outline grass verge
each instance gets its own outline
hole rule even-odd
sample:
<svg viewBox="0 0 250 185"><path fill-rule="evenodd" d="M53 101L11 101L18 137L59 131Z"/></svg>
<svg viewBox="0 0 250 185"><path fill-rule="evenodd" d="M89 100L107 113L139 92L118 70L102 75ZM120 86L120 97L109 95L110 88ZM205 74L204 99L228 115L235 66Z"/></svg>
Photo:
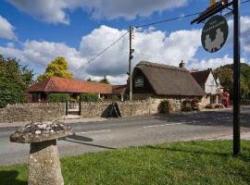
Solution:
<svg viewBox="0 0 250 185"><path fill-rule="evenodd" d="M232 147L230 141L194 141L192 142L183 142L150 146L138 147L134 147L96 153L90 153L75 157L67 157L62 159L62 171L66 185L155 185L190 185L194 184L209 185L245 185L250 184L250 141L242 141L242 154L236 158L232 157L231 153ZM14 165L12 166L4 166L0 167L0 185L22 185L27 184L27 165Z"/></svg>

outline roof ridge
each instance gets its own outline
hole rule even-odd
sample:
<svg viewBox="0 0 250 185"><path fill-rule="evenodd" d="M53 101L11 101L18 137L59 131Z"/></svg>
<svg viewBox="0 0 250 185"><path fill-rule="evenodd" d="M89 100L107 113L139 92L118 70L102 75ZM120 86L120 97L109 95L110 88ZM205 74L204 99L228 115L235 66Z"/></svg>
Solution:
<svg viewBox="0 0 250 185"><path fill-rule="evenodd" d="M159 63L155 63L147 61L143 61L139 62L136 66L140 66L141 65L153 67L158 68L162 68L170 70L178 70L183 72L187 72L189 71L185 68L182 68L175 66L165 64Z"/></svg>

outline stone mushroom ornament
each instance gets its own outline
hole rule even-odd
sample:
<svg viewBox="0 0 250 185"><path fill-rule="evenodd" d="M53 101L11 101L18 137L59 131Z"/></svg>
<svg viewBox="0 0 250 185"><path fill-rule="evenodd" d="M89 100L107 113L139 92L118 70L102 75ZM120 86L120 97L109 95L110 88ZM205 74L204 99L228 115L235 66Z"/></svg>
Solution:
<svg viewBox="0 0 250 185"><path fill-rule="evenodd" d="M65 137L73 134L70 127L66 126L58 121L52 122L39 122L27 124L25 127L18 129L15 133L11 134L10 139L11 142L24 143L30 143L30 148L28 173L28 185L63 185L64 182L61 171L59 156L57 145L57 139Z"/></svg>

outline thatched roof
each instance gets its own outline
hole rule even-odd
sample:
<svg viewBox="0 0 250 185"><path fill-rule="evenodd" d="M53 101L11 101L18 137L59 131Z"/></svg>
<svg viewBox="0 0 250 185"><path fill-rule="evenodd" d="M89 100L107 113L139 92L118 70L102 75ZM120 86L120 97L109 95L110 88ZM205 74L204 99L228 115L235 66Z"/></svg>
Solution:
<svg viewBox="0 0 250 185"><path fill-rule="evenodd" d="M211 69L206 69L208 70L199 71L195 71L191 72L191 74L201 87L203 87L205 84L210 73L211 73Z"/></svg>
<svg viewBox="0 0 250 185"><path fill-rule="evenodd" d="M198 83L196 81L192 76L189 71L184 68L180 68L166 65L153 63L142 61L135 67L135 71L140 70L148 81L153 89L156 95L175 96L197 96L199 97L205 95L205 93Z"/></svg>

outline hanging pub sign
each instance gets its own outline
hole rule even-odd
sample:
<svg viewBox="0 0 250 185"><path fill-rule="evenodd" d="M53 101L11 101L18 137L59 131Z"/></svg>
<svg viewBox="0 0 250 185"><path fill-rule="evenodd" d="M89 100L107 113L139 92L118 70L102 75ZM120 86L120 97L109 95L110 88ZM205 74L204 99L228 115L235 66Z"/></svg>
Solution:
<svg viewBox="0 0 250 185"><path fill-rule="evenodd" d="M227 39L228 35L228 26L227 21L224 17L219 15L215 15L206 22L203 28L201 38L203 48L207 51L212 53L217 51L221 49L225 43Z"/></svg>

